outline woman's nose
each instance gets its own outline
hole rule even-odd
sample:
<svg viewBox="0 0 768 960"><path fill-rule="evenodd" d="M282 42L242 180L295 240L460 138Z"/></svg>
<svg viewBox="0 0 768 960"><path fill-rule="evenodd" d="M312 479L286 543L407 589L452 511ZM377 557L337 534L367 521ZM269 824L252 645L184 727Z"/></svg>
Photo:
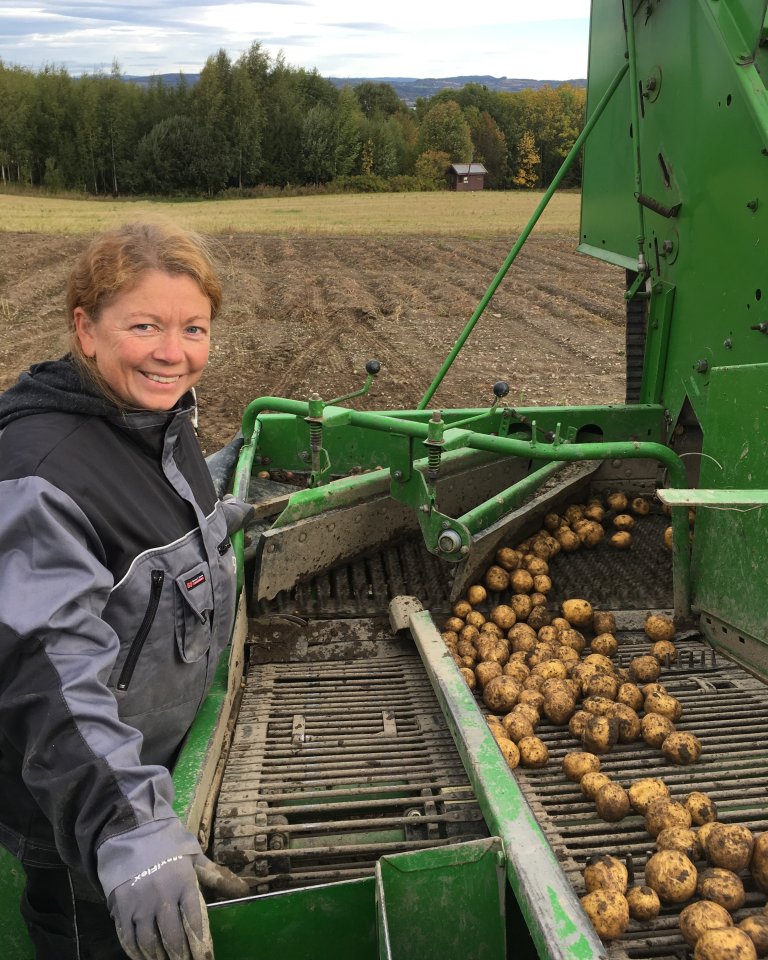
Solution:
<svg viewBox="0 0 768 960"><path fill-rule="evenodd" d="M155 346L154 355L155 357L168 363L176 363L184 358L184 353L181 335L177 332L173 331L164 331Z"/></svg>

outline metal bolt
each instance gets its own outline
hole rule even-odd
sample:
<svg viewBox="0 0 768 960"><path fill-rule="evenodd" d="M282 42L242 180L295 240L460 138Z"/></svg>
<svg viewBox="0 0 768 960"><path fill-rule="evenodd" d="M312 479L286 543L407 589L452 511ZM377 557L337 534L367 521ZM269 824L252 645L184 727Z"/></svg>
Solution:
<svg viewBox="0 0 768 960"><path fill-rule="evenodd" d="M421 512L425 513L429 513L430 509L428 505L429 504L422 504L420 508Z"/></svg>
<svg viewBox="0 0 768 960"><path fill-rule="evenodd" d="M668 239L662 242L662 252L666 255L671 254L674 250L674 244L672 240Z"/></svg>
<svg viewBox="0 0 768 960"><path fill-rule="evenodd" d="M650 76L646 81L646 90L650 92L655 90L657 86L657 80L655 76Z"/></svg>
<svg viewBox="0 0 768 960"><path fill-rule="evenodd" d="M705 359L701 359L696 362L695 367L696 372L703 373L707 372L708 368L708 361Z"/></svg>
<svg viewBox="0 0 768 960"><path fill-rule="evenodd" d="M446 520L442 522L442 529L446 530L449 529L450 525L449 521Z"/></svg>
<svg viewBox="0 0 768 960"><path fill-rule="evenodd" d="M402 471L398 470L395 470L393 474L394 479L398 481L401 481L403 477Z"/></svg>
<svg viewBox="0 0 768 960"><path fill-rule="evenodd" d="M747 202L746 207L753 212L757 211L758 205L758 199L756 198Z"/></svg>
<svg viewBox="0 0 768 960"><path fill-rule="evenodd" d="M726 338L726 339L723 343L723 347L726 349L732 349L732 342L731 338Z"/></svg>

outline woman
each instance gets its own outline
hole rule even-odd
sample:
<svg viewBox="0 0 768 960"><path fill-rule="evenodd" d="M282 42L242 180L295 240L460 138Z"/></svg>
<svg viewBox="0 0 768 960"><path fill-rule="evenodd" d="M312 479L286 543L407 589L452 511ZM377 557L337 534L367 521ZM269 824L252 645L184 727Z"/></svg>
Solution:
<svg viewBox="0 0 768 960"><path fill-rule="evenodd" d="M132 223L98 236L82 254L66 289L72 352L61 360L36 364L0 397L0 840L21 861L28 877L21 907L39 959L213 957L198 879L226 897L247 893L244 882L208 861L172 811L173 790L169 769L212 680L219 656L229 641L235 606L235 570L229 535L243 523L250 507L232 498L217 501L191 422L195 387L207 362L212 325L221 305L221 288L211 260L201 239L174 228Z"/></svg>

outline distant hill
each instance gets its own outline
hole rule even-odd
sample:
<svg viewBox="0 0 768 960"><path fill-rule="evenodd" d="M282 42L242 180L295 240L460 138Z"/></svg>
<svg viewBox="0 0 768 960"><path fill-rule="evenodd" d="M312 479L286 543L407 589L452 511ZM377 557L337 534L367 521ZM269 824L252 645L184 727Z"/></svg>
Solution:
<svg viewBox="0 0 768 960"><path fill-rule="evenodd" d="M401 77L349 78L327 77L336 87L355 86L363 82L382 83L389 84L406 104L413 106L418 98L430 98L443 89L460 89L468 84L480 84L495 92L518 92L525 89L537 90L545 86L557 87L566 84L576 87L586 87L586 79L554 80L517 79L479 75L439 78L417 78ZM199 74L165 73L154 77L125 75L124 80L144 86L159 78L164 85L176 86L182 81L193 87L199 78Z"/></svg>

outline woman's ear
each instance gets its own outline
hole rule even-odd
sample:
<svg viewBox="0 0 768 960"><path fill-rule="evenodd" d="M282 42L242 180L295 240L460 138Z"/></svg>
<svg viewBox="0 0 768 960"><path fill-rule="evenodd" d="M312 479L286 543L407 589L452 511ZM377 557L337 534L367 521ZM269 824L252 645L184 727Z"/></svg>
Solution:
<svg viewBox="0 0 768 960"><path fill-rule="evenodd" d="M83 352L84 356L91 358L95 356L96 350L95 338L93 332L93 322L82 308L76 307L73 313L73 317L76 334Z"/></svg>

